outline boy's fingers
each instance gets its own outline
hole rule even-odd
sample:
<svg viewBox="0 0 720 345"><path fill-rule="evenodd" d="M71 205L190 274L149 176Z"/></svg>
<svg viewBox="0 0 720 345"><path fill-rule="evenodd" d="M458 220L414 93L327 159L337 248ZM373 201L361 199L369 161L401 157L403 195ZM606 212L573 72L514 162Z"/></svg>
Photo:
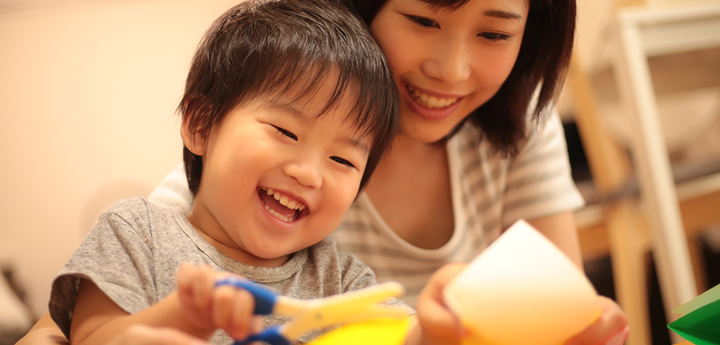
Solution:
<svg viewBox="0 0 720 345"><path fill-rule="evenodd" d="M188 312L189 315L199 315L201 311L194 298L194 278L198 268L193 265L187 263L182 265L178 271L177 276L178 295L184 310Z"/></svg>
<svg viewBox="0 0 720 345"><path fill-rule="evenodd" d="M178 291L182 292L187 294L190 290L192 286L192 279L193 275L197 268L193 265L188 263L183 263L180 267L177 273L176 279L177 281Z"/></svg>
<svg viewBox="0 0 720 345"><path fill-rule="evenodd" d="M246 290L238 289L240 290L236 290L232 321L233 323L232 328L238 331L237 336L238 339L245 339L250 333L250 328L252 327L252 323L254 319L253 313L255 306L255 301L253 296Z"/></svg>
<svg viewBox="0 0 720 345"><path fill-rule="evenodd" d="M214 325L219 328L226 329L231 324L233 301L234 288L230 286L220 286L214 289L213 299L212 316Z"/></svg>
<svg viewBox="0 0 720 345"><path fill-rule="evenodd" d="M212 305L215 276L215 274L213 270L206 266L200 266L197 271L192 282L193 286L193 298L198 307L206 313L206 315L210 312Z"/></svg>
<svg viewBox="0 0 720 345"><path fill-rule="evenodd" d="M234 339L244 339L248 336L251 325L251 320L253 319L254 299L250 293L245 290L236 288L229 286L221 286L216 289L213 300L213 318L215 325L224 330Z"/></svg>

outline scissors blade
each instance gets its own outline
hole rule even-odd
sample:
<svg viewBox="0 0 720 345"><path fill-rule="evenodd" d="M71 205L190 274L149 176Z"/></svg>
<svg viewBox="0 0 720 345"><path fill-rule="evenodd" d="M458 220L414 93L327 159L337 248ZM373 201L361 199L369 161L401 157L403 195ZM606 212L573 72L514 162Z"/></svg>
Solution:
<svg viewBox="0 0 720 345"><path fill-rule="evenodd" d="M408 309L397 306L371 305L364 310L348 315L342 320L337 320L343 324L348 324L365 321L383 318L387 318L399 320L404 318L410 315Z"/></svg>
<svg viewBox="0 0 720 345"><path fill-rule="evenodd" d="M320 329L328 326L342 323L354 315L359 315L368 311L370 306L374 303L382 301L392 297L399 296L404 292L404 288L401 284L394 282L390 282L363 289L349 292L325 298L307 301L305 312L298 314L295 320L287 324L283 331L286 337L291 339L295 339L309 330Z"/></svg>

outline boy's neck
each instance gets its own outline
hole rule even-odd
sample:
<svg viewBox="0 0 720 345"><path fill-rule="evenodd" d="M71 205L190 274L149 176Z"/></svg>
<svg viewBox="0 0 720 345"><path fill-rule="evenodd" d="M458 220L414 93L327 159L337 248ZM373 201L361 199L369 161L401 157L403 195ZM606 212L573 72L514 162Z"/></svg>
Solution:
<svg viewBox="0 0 720 345"><path fill-rule="evenodd" d="M201 217L203 210L197 210L194 204L193 209L187 216L188 221L192 224L194 230L216 249L230 258L238 262L248 265L258 267L279 267L286 263L293 254L284 255L280 257L269 259L260 258L242 249L230 239L217 222L204 226L207 220L204 222L199 219L202 218L207 219L207 217Z"/></svg>

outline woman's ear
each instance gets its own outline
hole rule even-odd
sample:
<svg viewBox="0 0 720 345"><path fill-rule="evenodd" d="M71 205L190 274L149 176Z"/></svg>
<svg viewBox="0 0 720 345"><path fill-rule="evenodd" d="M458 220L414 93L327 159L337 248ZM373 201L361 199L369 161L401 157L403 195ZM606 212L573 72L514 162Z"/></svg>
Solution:
<svg viewBox="0 0 720 345"><path fill-rule="evenodd" d="M181 128L181 136L185 146L187 147L189 151L198 156L204 156L206 149L207 140L205 133L205 131L202 127L193 129L189 126L189 121L183 120Z"/></svg>

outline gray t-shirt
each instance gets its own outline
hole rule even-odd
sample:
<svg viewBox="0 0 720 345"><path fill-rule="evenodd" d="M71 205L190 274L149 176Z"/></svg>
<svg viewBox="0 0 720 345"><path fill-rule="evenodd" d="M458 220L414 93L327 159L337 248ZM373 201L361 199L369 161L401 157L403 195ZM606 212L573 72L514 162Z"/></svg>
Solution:
<svg viewBox="0 0 720 345"><path fill-rule="evenodd" d="M68 338L79 285L82 278L92 281L112 300L121 308L131 314L138 312L158 302L176 289L175 274L181 263L188 262L198 265L208 265L216 270L241 275L260 283L281 295L303 299L320 298L377 284L372 270L351 254L339 253L331 236L310 247L297 252L281 267L256 267L237 262L220 252L197 233L180 210L158 207L142 197L120 200L101 215L96 225L60 272L52 285L49 309L52 318ZM211 341L216 344L231 344L232 340L224 331L217 331ZM265 327L290 321L287 317L272 315L265 317ZM317 337L321 331L307 333L300 341L305 342ZM383 304L397 305L407 309L410 315L413 311L397 299Z"/></svg>

